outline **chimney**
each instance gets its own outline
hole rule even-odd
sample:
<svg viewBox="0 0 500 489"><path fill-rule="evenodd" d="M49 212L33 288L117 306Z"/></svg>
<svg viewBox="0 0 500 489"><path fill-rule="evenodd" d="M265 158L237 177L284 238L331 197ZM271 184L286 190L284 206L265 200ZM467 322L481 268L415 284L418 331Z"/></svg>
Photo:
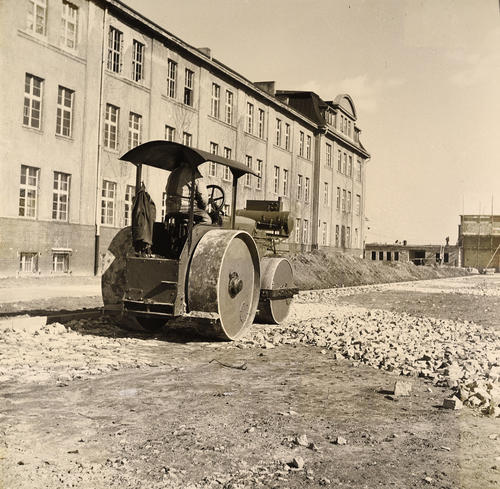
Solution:
<svg viewBox="0 0 500 489"><path fill-rule="evenodd" d="M201 48L197 48L197 50L210 59L212 59L211 50L209 47L199 47Z"/></svg>
<svg viewBox="0 0 500 489"><path fill-rule="evenodd" d="M275 81L264 81L260 82L254 82L255 85L262 90L269 94L273 96L275 96L276 93L275 88Z"/></svg>

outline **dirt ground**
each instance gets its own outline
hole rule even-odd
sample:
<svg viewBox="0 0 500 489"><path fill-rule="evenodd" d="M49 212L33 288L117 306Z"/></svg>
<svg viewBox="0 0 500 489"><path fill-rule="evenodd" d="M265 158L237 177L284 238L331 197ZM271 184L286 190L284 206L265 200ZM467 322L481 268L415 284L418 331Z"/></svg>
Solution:
<svg viewBox="0 0 500 489"><path fill-rule="evenodd" d="M337 487L354 488L449 488L483 489L500 487L500 421L467 408L457 411L442 409L443 399L449 396L449 388L436 386L427 379L411 377L412 391L408 398L391 395L395 381L403 377L341 358L326 348L299 343L259 348L245 341L235 344L197 341L172 334L156 336L122 331L104 321L70 323L71 329L41 330L36 334L4 334L0 347L1 400L0 425L0 489L55 488L294 488ZM500 331L500 278L496 275L340 290L332 301L320 303L302 296L291 312L290 325L312 324L334 311L383 309L425 317L472 321L491 332ZM264 334L269 326L253 325L249 339Z"/></svg>

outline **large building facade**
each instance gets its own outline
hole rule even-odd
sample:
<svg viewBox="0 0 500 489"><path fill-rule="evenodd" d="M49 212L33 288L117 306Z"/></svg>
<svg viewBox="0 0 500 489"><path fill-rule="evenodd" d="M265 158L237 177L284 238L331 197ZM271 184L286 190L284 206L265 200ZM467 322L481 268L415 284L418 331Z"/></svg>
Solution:
<svg viewBox="0 0 500 489"><path fill-rule="evenodd" d="M274 82L251 82L212 57L209 49L192 47L117 0L7 0L0 3L0 27L2 62L1 120L0 275L68 273L89 274L99 271L100 262L112 237L121 228L130 224L135 180L134 166L118 160L122 153L142 142L159 139L173 140L244 162L262 176L241 178L237 207L243 208L247 199L282 200L284 209L292 212L296 226L287 244L290 250L329 247L346 250L361 250L364 240L365 202L365 167L370 156L360 142L355 105L346 93L326 102L313 92L275 91ZM157 208L157 221L164 217L166 173L147 167L142 176ZM224 168L209 162L200 168L208 183L217 183L230 192L231 176ZM227 204L226 213L234 212Z"/></svg>

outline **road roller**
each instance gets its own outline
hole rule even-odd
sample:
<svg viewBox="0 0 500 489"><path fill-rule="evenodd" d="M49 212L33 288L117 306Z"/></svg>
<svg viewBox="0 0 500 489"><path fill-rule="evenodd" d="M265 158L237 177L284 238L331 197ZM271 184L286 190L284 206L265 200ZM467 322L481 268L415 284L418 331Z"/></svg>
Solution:
<svg viewBox="0 0 500 489"><path fill-rule="evenodd" d="M258 175L243 163L174 142L160 140L147 142L128 151L119 159L136 165L136 190L132 213L132 226L121 229L111 241L103 262L102 293L105 311L126 328L139 327L148 330L156 330L170 324L185 325L205 337L232 340L240 338L256 319L261 322L279 324L287 317L293 297L298 292L294 285L292 267L287 259L267 252L265 247L256 243L259 237L254 221L233 211L231 216L224 216L225 191L218 185L206 185L209 195L206 210L211 219L200 220L197 210L197 179L202 178L197 166L209 161L228 167L232 174L231 209L236 209L238 179L247 174ZM155 222L155 209L142 181L142 170L144 165L157 168L174 173L182 167L188 172L188 195L179 196L186 201L181 212L167 212L164 222Z"/></svg>

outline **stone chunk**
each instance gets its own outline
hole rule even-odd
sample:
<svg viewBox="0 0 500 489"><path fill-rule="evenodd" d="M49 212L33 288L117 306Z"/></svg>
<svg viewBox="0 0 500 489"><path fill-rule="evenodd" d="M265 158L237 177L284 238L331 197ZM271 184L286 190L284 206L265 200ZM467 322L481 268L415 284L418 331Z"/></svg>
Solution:
<svg viewBox="0 0 500 489"><path fill-rule="evenodd" d="M443 407L446 409L450 409L457 410L462 409L463 405L462 401L455 396L454 396L450 398L444 399L443 403Z"/></svg>
<svg viewBox="0 0 500 489"><path fill-rule="evenodd" d="M394 387L394 396L409 396L412 388L412 384L409 382L403 381L399 381L399 380L395 382Z"/></svg>

